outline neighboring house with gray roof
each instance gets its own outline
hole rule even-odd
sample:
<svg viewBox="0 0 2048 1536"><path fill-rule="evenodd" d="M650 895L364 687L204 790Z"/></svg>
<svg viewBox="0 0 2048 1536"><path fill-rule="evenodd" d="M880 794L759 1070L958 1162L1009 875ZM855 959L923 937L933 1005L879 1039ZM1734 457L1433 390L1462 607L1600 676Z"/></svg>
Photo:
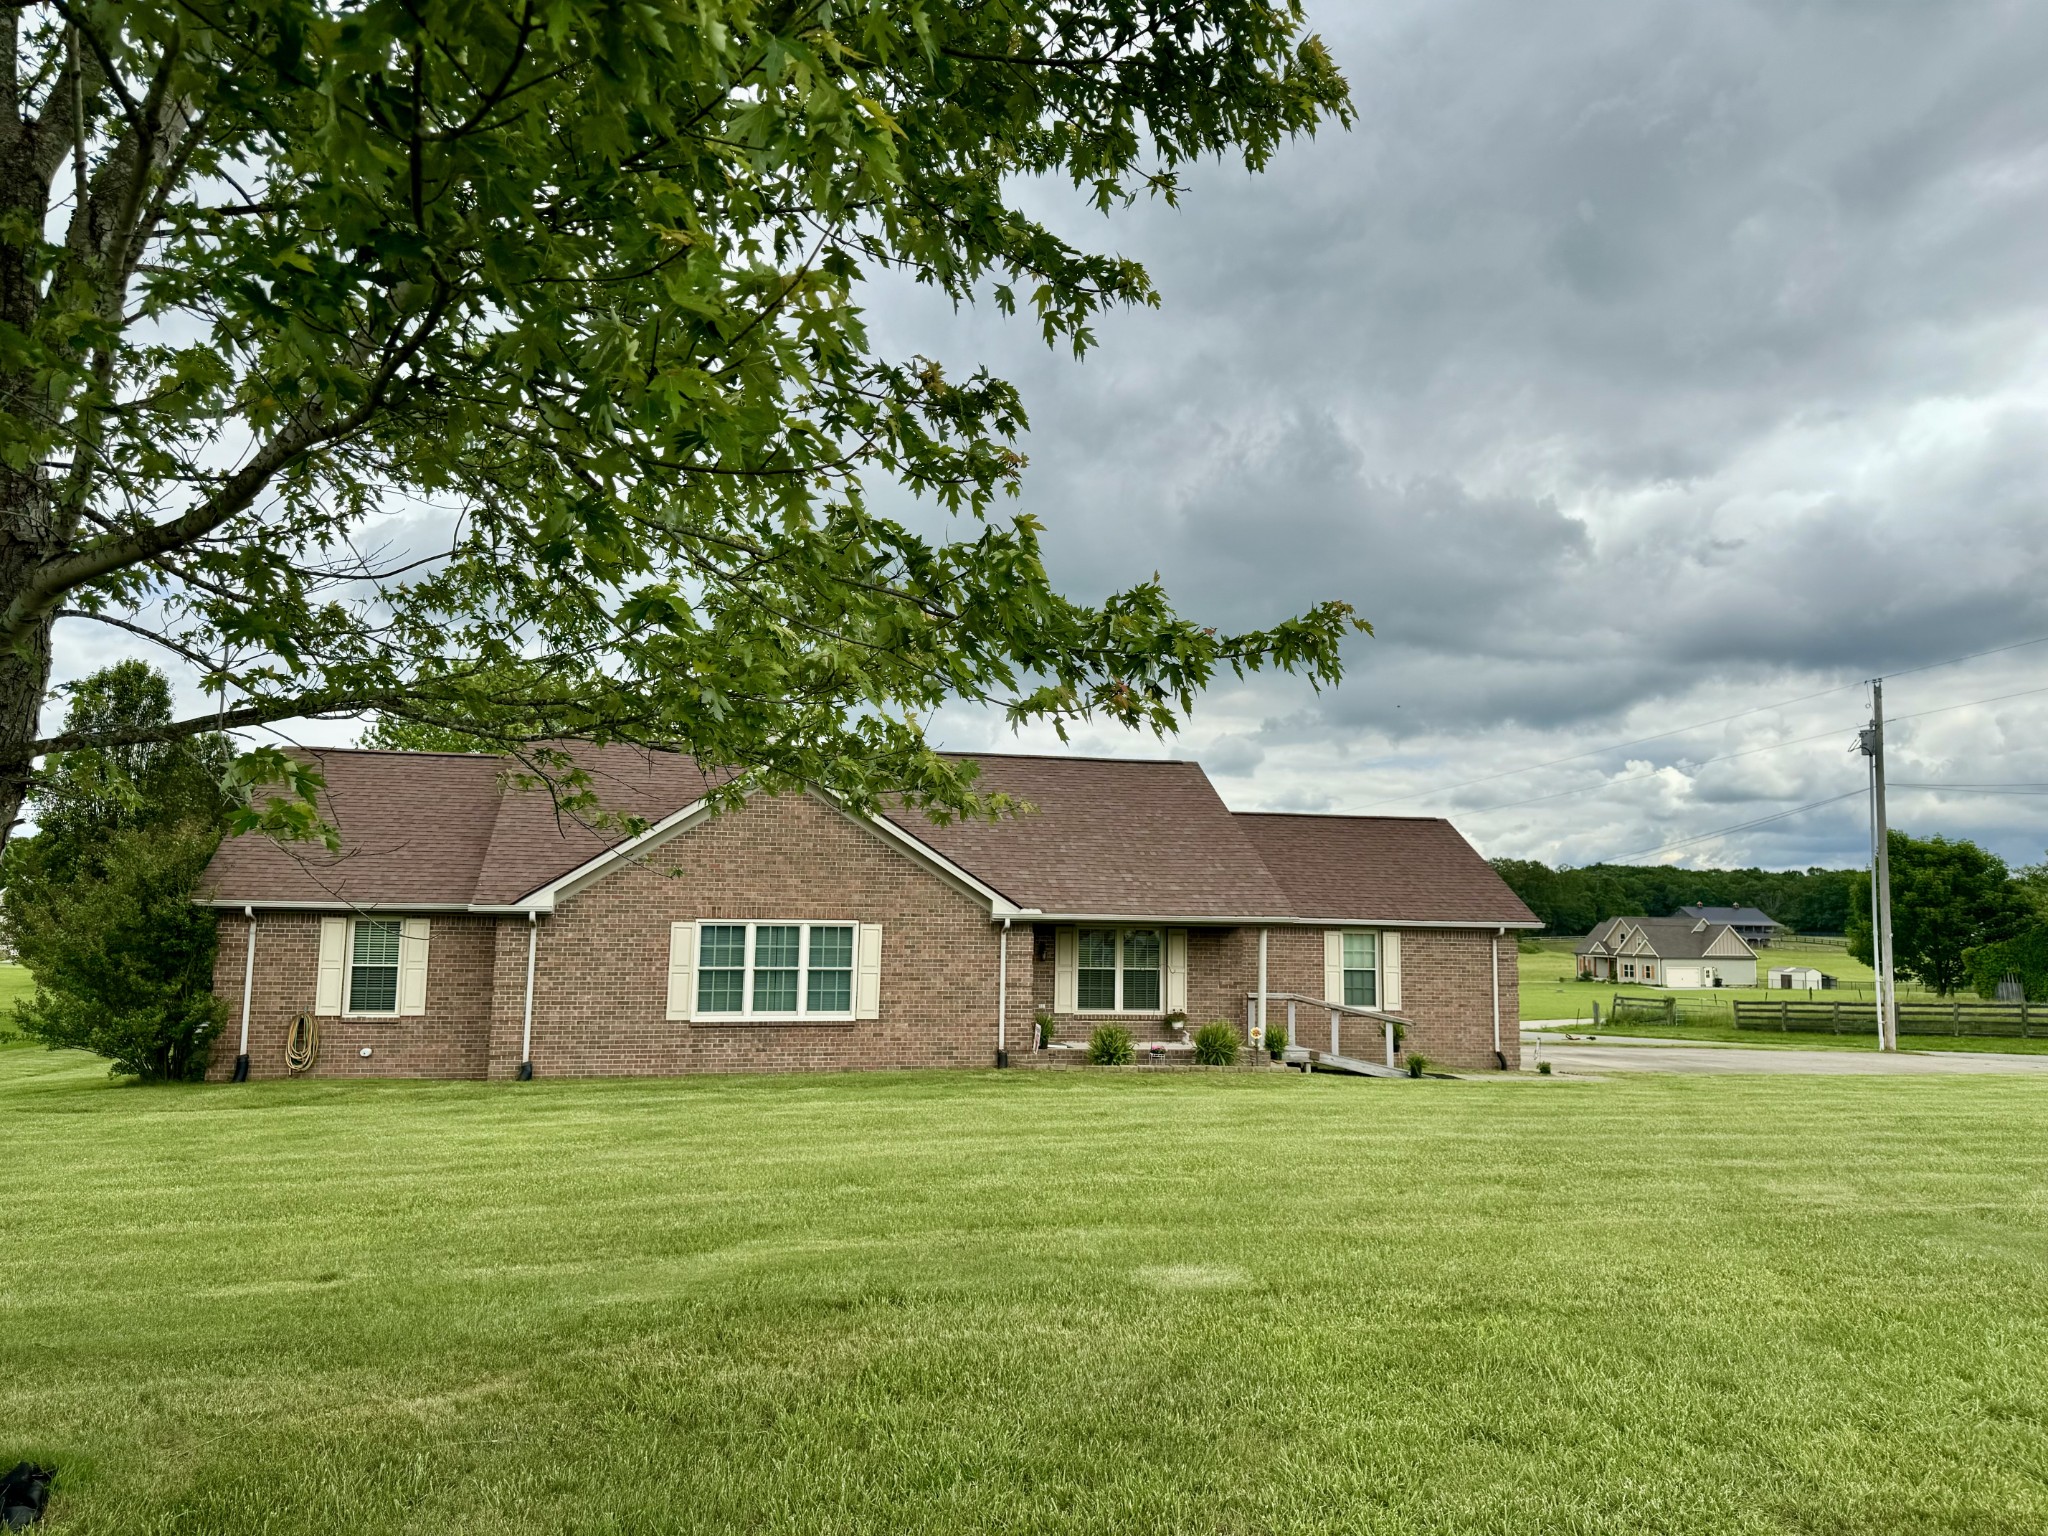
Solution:
<svg viewBox="0 0 2048 1536"><path fill-rule="evenodd" d="M1541 926L1470 845L1441 819L1233 814L1196 763L976 754L982 784L1031 808L1005 821L938 824L908 810L858 816L824 794L751 795L715 814L707 795L730 779L679 756L619 747L577 750L596 799L643 830L565 812L545 789L522 788L509 760L483 755L308 750L340 850L231 838L208 867L203 898L222 913L216 988L232 1020L211 1072L283 1073L286 1038L302 1015L318 1038L318 1073L484 1077L1065 1063L1073 1056L1036 1049L1035 1014L1050 1015L1063 1042L1117 1022L1144 1044L1184 1050L1186 1022L1294 1019L1296 1041L1331 1050L1346 1019L1357 1054L1399 1023L1409 1050L1455 1067L1518 1065L1515 932Z"/></svg>
<svg viewBox="0 0 2048 1536"><path fill-rule="evenodd" d="M1653 985L1677 989L1756 986L1758 957L1733 926L1683 916L1662 917L1615 917L1600 925L1574 948L1580 979Z"/></svg>
<svg viewBox="0 0 2048 1536"><path fill-rule="evenodd" d="M1689 905L1680 908L1677 915L1716 924L1725 924L1733 928L1753 948L1768 947L1785 926L1754 906L1724 906Z"/></svg>

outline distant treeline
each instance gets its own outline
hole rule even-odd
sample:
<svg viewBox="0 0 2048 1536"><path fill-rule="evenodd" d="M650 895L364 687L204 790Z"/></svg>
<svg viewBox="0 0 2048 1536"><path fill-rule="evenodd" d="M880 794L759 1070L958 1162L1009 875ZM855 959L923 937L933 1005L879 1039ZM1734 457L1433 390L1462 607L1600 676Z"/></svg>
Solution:
<svg viewBox="0 0 2048 1536"><path fill-rule="evenodd" d="M1538 861L1502 858L1489 862L1552 933L1578 935L1613 916L1667 916L1688 905L1755 906L1795 932L1840 934L1848 929L1852 887L1867 879L1864 870L1813 868L1804 871L1734 870L1692 870L1661 866L1596 865L1555 870Z"/></svg>

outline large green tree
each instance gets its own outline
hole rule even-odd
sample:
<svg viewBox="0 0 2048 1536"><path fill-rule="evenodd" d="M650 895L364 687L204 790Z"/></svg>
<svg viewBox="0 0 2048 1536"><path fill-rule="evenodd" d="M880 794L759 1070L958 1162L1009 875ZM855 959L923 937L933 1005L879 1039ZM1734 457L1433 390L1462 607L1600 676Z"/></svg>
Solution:
<svg viewBox="0 0 2048 1536"><path fill-rule="evenodd" d="M1888 837L1894 961L1897 972L1947 995L1960 989L1968 978L1967 953L1980 946L1996 944L2020 933L2034 919L2033 907L2000 858L1970 841L1941 838L1918 839L1893 829ZM1848 950L1852 957L1872 964L1873 940L1869 878L1866 874L1852 887Z"/></svg>
<svg viewBox="0 0 2048 1536"><path fill-rule="evenodd" d="M12 824L40 754L310 717L381 715L512 747L555 736L686 748L768 784L821 783L858 800L890 792L954 811L980 808L967 773L929 752L919 722L951 698L1001 704L1016 721L1098 717L1168 729L1217 671L1279 666L1334 681L1352 611L1334 600L1251 633L1221 633L1178 615L1156 583L1080 603L1047 583L1033 517L990 515L1018 482L1024 405L1004 381L876 353L857 305L863 277L886 272L1029 316L1048 342L1084 350L1102 308L1156 301L1139 265L1078 247L1023 211L1018 193L1037 178L1069 180L1099 206L1176 193L1179 168L1213 153L1261 166L1283 139L1349 113L1344 83L1292 0L20 0L0 6L0 824ZM187 660L221 707L160 725L39 736L56 627L112 624ZM955 536L925 539L868 507L865 477L883 477L956 513Z"/></svg>
<svg viewBox="0 0 2048 1536"><path fill-rule="evenodd" d="M221 1011L211 992L215 915L191 900L196 883L220 838L231 801L225 787L231 750L219 735L203 734L168 743L139 742L106 749L83 748L54 756L33 797L36 835L13 840L0 857L0 931L35 982L35 994L19 1007L17 1019L24 1032L53 1046L90 1049L111 1059L116 1070L150 1078L179 1078L201 1071ZM94 674L71 689L65 731L75 734L131 734L172 720L172 693L163 675L132 659Z"/></svg>

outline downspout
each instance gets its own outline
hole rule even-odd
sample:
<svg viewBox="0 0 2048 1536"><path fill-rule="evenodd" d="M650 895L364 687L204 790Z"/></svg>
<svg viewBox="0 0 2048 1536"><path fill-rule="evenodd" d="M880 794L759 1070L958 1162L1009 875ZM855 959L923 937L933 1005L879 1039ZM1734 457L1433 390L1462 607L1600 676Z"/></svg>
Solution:
<svg viewBox="0 0 2048 1536"><path fill-rule="evenodd" d="M1012 920L1005 916L999 936L998 1019L996 1062L997 1069L1007 1068L1008 1064L1006 1044L1007 968L1007 942Z"/></svg>
<svg viewBox="0 0 2048 1536"><path fill-rule="evenodd" d="M245 906L245 919L247 927L244 984L241 1005L239 1049L233 1070L232 1082L246 1082L249 1074L249 1037L253 981L253 969L255 946L255 915L253 906Z"/></svg>
<svg viewBox="0 0 2048 1536"><path fill-rule="evenodd" d="M1262 927L1259 931L1258 958L1258 992L1255 1035L1253 1045L1262 1046L1266 1037L1268 992L1268 929Z"/></svg>
<svg viewBox="0 0 2048 1536"><path fill-rule="evenodd" d="M1505 1071L1507 1066L1502 1045L1499 978L1500 937L1506 932L1502 926L1491 941L1492 965L1491 971L1492 987L1493 1047L1499 1069Z"/></svg>
<svg viewBox="0 0 2048 1536"><path fill-rule="evenodd" d="M524 1001L521 1061L517 1073L518 1081L532 1080L531 1042L537 939L537 912L529 909L529 936Z"/></svg>

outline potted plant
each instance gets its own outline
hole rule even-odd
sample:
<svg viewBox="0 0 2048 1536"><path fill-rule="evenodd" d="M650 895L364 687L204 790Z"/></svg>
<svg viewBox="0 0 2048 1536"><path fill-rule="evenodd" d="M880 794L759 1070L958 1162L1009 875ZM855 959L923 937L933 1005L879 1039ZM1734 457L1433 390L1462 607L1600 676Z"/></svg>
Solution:
<svg viewBox="0 0 2048 1536"><path fill-rule="evenodd" d="M1041 1050L1050 1048L1057 1036L1057 1019L1049 1009L1039 1009L1035 1015L1038 1045Z"/></svg>

